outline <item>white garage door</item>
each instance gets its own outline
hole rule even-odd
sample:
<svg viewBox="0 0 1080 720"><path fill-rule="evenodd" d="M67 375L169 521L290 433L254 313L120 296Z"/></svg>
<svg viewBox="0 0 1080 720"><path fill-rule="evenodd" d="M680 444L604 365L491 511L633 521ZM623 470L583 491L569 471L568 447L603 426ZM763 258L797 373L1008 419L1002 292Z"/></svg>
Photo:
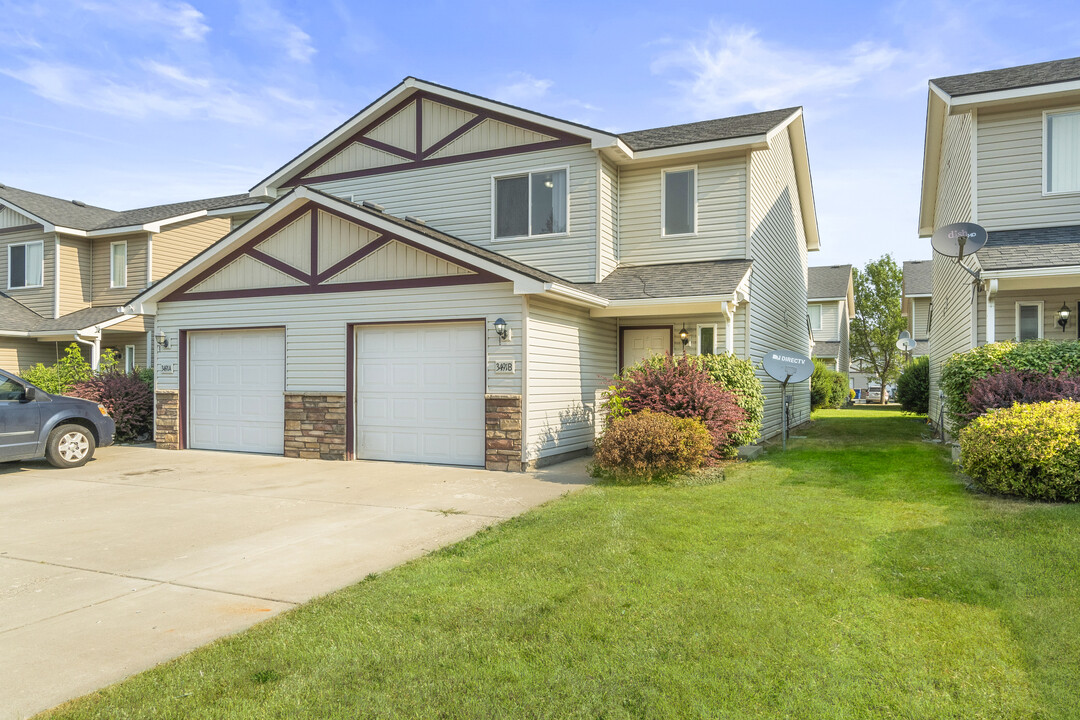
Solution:
<svg viewBox="0 0 1080 720"><path fill-rule="evenodd" d="M484 424L485 362L485 329L483 323L444 323L358 327L356 339L356 379L357 457L370 459L483 466L485 458Z"/></svg>
<svg viewBox="0 0 1080 720"><path fill-rule="evenodd" d="M283 330L205 331L193 332L188 335L188 446L192 448L260 453L282 454L284 450L285 335Z"/></svg>

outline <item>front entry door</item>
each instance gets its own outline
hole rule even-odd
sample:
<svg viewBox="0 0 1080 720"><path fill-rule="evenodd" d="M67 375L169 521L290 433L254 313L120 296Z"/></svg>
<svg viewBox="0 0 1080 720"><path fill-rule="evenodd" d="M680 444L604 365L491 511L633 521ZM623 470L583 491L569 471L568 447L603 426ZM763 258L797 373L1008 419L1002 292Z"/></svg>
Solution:
<svg viewBox="0 0 1080 720"><path fill-rule="evenodd" d="M672 351L672 326L655 328L622 328L622 352L621 367L625 368L636 364L647 357L669 353Z"/></svg>

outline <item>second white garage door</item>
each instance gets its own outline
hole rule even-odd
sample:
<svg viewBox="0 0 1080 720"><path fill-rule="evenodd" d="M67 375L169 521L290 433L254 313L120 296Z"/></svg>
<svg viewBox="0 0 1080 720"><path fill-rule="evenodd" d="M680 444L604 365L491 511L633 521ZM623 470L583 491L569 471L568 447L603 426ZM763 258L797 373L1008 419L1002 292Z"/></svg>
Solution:
<svg viewBox="0 0 1080 720"><path fill-rule="evenodd" d="M484 407L485 379L485 329L483 323L409 324L359 327L356 332L356 394L357 458L369 459L483 466L485 458Z"/></svg>
<svg viewBox="0 0 1080 720"><path fill-rule="evenodd" d="M284 443L285 332L278 330L204 331L188 333L188 446L194 449L225 450L258 453L283 454Z"/></svg>

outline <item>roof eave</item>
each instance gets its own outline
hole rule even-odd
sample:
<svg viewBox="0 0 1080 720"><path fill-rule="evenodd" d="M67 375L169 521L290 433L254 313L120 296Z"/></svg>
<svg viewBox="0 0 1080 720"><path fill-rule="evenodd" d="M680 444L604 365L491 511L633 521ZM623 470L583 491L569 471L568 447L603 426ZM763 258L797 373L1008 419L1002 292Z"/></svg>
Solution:
<svg viewBox="0 0 1080 720"><path fill-rule="evenodd" d="M928 237L933 234L936 209L937 190L942 136L944 132L944 123L948 110L949 97L931 82L928 93L927 115L924 138L924 151L919 218L919 237Z"/></svg>
<svg viewBox="0 0 1080 720"><path fill-rule="evenodd" d="M787 127L791 144L796 178L796 182L802 214L807 251L820 251L819 231L805 131L803 111L799 109L769 133L774 134Z"/></svg>
<svg viewBox="0 0 1080 720"><path fill-rule="evenodd" d="M1024 87L954 96L950 98L950 114L955 114L988 105L1001 105L1043 99L1050 99L1058 96L1080 92L1080 80L1033 85Z"/></svg>

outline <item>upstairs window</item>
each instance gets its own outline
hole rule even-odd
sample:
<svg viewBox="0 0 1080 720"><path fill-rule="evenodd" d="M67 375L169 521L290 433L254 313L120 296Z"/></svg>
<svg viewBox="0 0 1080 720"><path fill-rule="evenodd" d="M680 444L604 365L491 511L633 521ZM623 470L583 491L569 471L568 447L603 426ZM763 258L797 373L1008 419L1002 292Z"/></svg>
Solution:
<svg viewBox="0 0 1080 720"><path fill-rule="evenodd" d="M696 168L682 168L662 171L662 215L663 221L662 236L690 235L696 233Z"/></svg>
<svg viewBox="0 0 1080 720"><path fill-rule="evenodd" d="M127 274L126 270L127 258L127 245L126 241L112 242L110 249L110 271L111 283L110 287L115 288L124 288L127 284Z"/></svg>
<svg viewBox="0 0 1080 720"><path fill-rule="evenodd" d="M822 326L822 309L821 305L815 305L809 305L808 312L812 329L816 331L820 331Z"/></svg>
<svg viewBox="0 0 1080 720"><path fill-rule="evenodd" d="M1046 136L1045 147L1045 188L1047 193L1070 192L1080 192L1080 112L1046 114L1045 131Z"/></svg>
<svg viewBox="0 0 1080 720"><path fill-rule="evenodd" d="M539 236L566 233L568 197L567 186L567 170L559 169L498 178L494 180L495 207L494 234L496 239Z"/></svg>
<svg viewBox="0 0 1080 720"><path fill-rule="evenodd" d="M43 241L28 243L8 245L8 289L14 289L42 287L44 274L43 261Z"/></svg>

